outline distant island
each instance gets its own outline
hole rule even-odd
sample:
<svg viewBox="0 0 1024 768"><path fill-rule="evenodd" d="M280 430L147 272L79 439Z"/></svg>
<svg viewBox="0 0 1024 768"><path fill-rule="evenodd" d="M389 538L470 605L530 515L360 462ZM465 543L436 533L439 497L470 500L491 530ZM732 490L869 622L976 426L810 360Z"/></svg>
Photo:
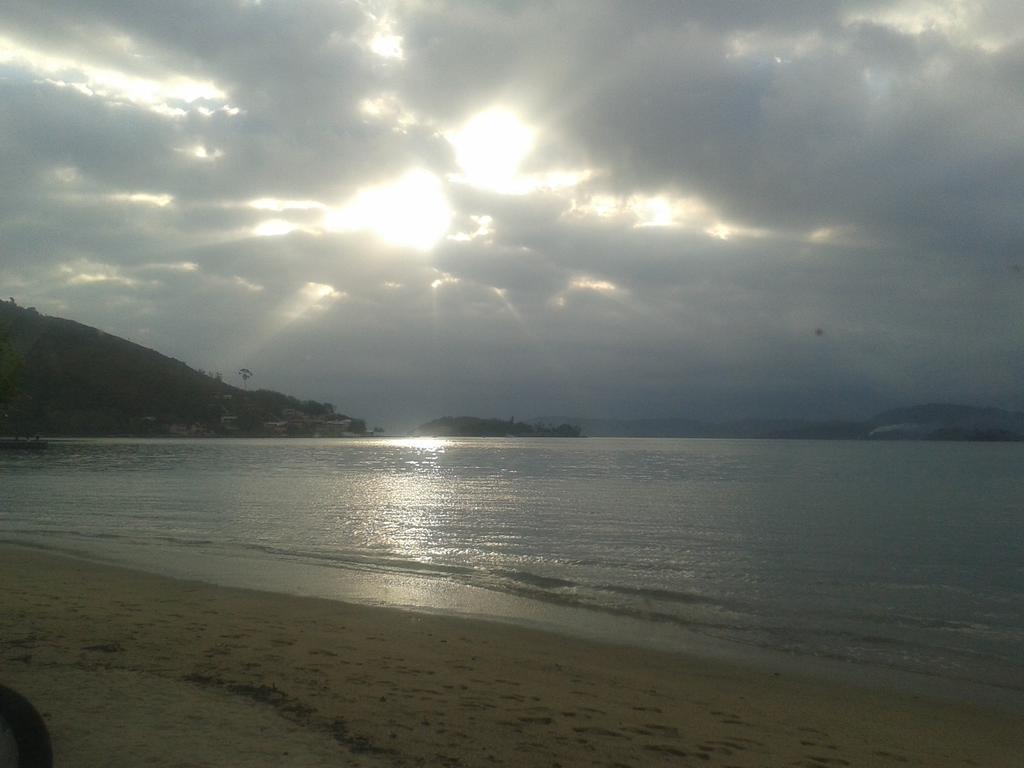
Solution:
<svg viewBox="0 0 1024 768"><path fill-rule="evenodd" d="M0 435L99 436L214 436L333 437L366 435L365 421L337 412L332 403L303 400L271 390L239 388L223 382L221 373L206 373L145 347L70 320L42 315L33 308L22 308L13 301L0 301ZM246 385L253 372L243 368L238 372Z"/></svg>
<svg viewBox="0 0 1024 768"><path fill-rule="evenodd" d="M580 427L565 423L558 426L553 426L493 418L482 418L466 416L453 417L447 416L424 424L413 431L416 436L475 437L581 437Z"/></svg>
<svg viewBox="0 0 1024 768"><path fill-rule="evenodd" d="M680 418L653 418L632 420L564 418L566 422L580 428L584 435L595 437L671 437L694 438L851 440L922 440L1008 442L1024 441L1024 412L955 404L934 403L884 411L862 421L818 421L795 419L748 419L714 422Z"/></svg>

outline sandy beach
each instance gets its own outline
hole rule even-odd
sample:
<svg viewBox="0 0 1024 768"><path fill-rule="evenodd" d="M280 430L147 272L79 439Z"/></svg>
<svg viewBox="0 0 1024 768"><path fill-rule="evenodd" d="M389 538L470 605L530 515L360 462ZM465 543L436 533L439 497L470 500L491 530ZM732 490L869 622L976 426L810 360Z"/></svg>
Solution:
<svg viewBox="0 0 1024 768"><path fill-rule="evenodd" d="M43 713L52 734L58 766L475 766L676 765L727 766L1016 766L1024 750L1024 733L1018 716L969 704L934 701L649 650L604 645L516 627L180 581L20 548L0 547L0 681L25 693Z"/></svg>

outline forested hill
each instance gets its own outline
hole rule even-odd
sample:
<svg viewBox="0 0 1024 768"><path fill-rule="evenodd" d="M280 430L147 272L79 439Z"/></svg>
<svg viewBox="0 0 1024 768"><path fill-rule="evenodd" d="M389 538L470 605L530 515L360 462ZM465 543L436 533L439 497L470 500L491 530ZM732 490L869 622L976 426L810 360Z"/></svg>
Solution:
<svg viewBox="0 0 1024 768"><path fill-rule="evenodd" d="M15 360L12 393L0 395L0 434L95 435L138 434L150 435L259 434L289 435L365 433L365 422L335 413L332 404L299 399L269 390L244 391L153 350L74 321L42 315L32 308L21 308L12 301L0 301L0 343L8 348L4 359Z"/></svg>

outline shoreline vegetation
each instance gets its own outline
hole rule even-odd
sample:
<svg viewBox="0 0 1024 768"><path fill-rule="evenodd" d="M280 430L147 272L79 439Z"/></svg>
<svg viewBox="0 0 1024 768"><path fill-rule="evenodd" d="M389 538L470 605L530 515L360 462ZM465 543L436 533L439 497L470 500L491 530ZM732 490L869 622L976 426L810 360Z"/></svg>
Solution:
<svg viewBox="0 0 1024 768"><path fill-rule="evenodd" d="M192 583L5 544L0 550L0 577L5 585L0 613L0 680L24 693L45 714L59 764L79 767L112 765L397 766L705 765L710 766L1012 766L1024 747L1018 716L972 704L932 700L664 652L602 644L501 624Z"/></svg>
<svg viewBox="0 0 1024 768"><path fill-rule="evenodd" d="M21 308L12 301L0 301L0 434L82 437L130 436L135 437L337 437L362 436L370 433L364 420L337 411L332 403L304 400L268 389L247 389L255 373L246 367L237 372L244 387L228 385L220 372L206 372L142 346L70 320L42 315L33 308Z"/></svg>

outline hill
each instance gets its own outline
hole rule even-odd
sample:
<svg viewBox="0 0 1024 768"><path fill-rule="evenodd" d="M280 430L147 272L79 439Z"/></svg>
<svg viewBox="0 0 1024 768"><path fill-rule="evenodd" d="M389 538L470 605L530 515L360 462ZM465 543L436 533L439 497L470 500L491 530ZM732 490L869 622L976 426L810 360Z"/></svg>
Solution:
<svg viewBox="0 0 1024 768"><path fill-rule="evenodd" d="M5 379L14 382L5 396L0 382L0 433L88 436L129 434L138 435L190 434L195 435L296 435L365 433L365 422L335 413L332 404L294 398L271 390L245 391L148 348L71 320L39 314L34 308L21 308L12 301L0 302L0 338L6 337L7 352L0 355L1 368L17 368Z"/></svg>
<svg viewBox="0 0 1024 768"><path fill-rule="evenodd" d="M463 416L458 417L445 417L428 422L414 430L414 434L422 436L473 437L580 437L580 428L567 424L563 424L557 427L544 426L511 420L491 419Z"/></svg>

